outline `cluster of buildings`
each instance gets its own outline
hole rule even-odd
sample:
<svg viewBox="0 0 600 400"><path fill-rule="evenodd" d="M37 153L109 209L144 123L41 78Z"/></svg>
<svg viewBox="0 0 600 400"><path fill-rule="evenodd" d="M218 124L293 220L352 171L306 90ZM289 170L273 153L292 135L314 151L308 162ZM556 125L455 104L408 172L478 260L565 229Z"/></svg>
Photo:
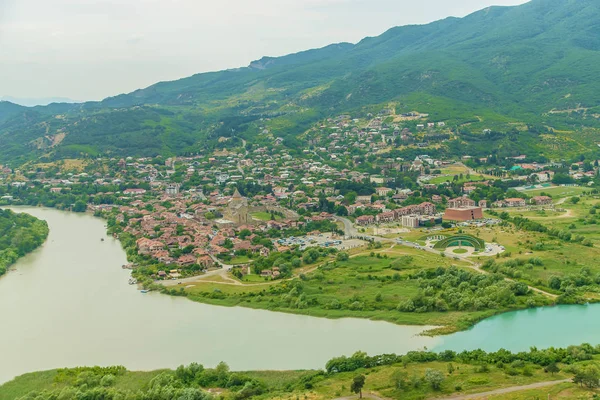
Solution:
<svg viewBox="0 0 600 400"><path fill-rule="evenodd" d="M439 216L436 216L436 206L432 203L428 202L424 202L417 205L412 205L398 208L375 215L364 215L356 218L356 223L361 226L365 226L375 223L384 223L399 222L402 226L415 228L428 222L435 223L439 220Z"/></svg>

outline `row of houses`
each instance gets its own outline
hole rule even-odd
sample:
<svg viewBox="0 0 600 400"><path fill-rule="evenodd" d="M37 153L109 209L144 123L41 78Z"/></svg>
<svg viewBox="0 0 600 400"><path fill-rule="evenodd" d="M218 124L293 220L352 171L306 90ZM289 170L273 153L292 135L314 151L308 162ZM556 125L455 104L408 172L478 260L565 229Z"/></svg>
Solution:
<svg viewBox="0 0 600 400"><path fill-rule="evenodd" d="M386 223L400 221L405 226L414 226L414 225L418 226L419 216L430 216L436 214L436 207L433 203L425 202L417 205L412 205L380 213L375 216L369 215L361 216L356 219L356 224L363 226L369 225L375 223Z"/></svg>

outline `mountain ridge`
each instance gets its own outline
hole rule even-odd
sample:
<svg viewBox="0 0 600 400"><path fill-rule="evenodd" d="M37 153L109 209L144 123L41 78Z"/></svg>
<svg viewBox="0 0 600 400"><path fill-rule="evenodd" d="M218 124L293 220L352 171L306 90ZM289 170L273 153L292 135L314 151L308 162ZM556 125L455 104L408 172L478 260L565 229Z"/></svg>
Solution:
<svg viewBox="0 0 600 400"><path fill-rule="evenodd" d="M148 87L102 100L69 106L35 107L27 122L20 115L21 109L0 106L0 143L10 150L0 150L0 160L26 156L27 151L53 158L81 155L113 154L128 155L186 154L203 151L215 146L217 138L236 134L253 141L258 133L254 121L267 116L278 130L277 134L292 143L312 124L325 117L353 110L360 112L392 102L408 108L422 107L437 118L460 125L477 114L485 115L484 122L491 124L504 120L560 126L568 129L580 126L597 126L600 100L600 85L595 78L600 71L600 26L594 22L600 19L600 4L591 0L533 0L520 6L486 8L462 18L449 17L429 24L394 27L378 36L365 38L356 44L340 43L279 57L263 57L242 68L193 75L179 80L157 83ZM39 147L40 123L50 135L64 134L65 138L59 146ZM585 115L551 114L550 110L589 109ZM144 146L134 146L136 140L144 142Z"/></svg>

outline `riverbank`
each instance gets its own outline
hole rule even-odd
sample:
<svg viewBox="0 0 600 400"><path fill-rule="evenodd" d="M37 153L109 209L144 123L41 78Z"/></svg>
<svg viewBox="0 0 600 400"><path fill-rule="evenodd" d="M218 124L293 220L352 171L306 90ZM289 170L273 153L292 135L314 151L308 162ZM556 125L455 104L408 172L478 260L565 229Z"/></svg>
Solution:
<svg viewBox="0 0 600 400"><path fill-rule="evenodd" d="M10 210L5 210L0 208L0 277L7 273L11 267L20 259L34 251L42 245L47 239L49 232L48 224L45 222L27 214L16 213Z"/></svg>
<svg viewBox="0 0 600 400"><path fill-rule="evenodd" d="M167 289L145 283L150 288L159 289L162 293L178 296L184 296L193 301L216 306L238 307L331 319L356 318L388 322L402 326L408 325L434 327L424 333L431 336L444 335L468 329L484 319L506 312L551 304L550 300L532 294L515 297L515 301L499 306L497 301L490 307L483 303L475 306L469 298L465 306L448 304L448 300L440 297L452 295L441 292L434 294L439 304L410 306L411 302L418 301L425 288L420 282L423 278L412 279L411 277L434 266L448 268L454 265L464 269L470 266L465 262L403 246L387 245L377 249L353 249L348 260L338 261L336 253L313 266L304 267L296 272L296 277L291 280L250 283L239 281L225 270L219 271L228 278L222 280L212 277L205 281L201 275L195 283L176 285ZM134 241L122 242L131 262L135 252ZM481 279L474 275L470 275L468 279ZM509 289L512 284L506 284L504 288Z"/></svg>
<svg viewBox="0 0 600 400"><path fill-rule="evenodd" d="M29 373L0 386L0 400L18 399L33 392L38 400L68 397L68 393L77 391L82 395L93 390L97 395L109 391L133 400L147 398L150 393L167 392L174 394L179 390L193 391L197 400L218 397L220 399L235 400L258 397L263 400L305 398L310 400L353 399L351 384L358 375L364 377L364 384L361 388L366 398L416 400L416 399L477 399L493 395L499 398L535 398L548 393L557 395L555 398L580 398L594 394L600 375L598 350L588 345L575 346L572 349L533 350L517 354L506 352L443 352L443 353L414 352L403 356L396 355L370 357L360 352L351 357L332 358L322 370L232 372L223 362L213 369L194 363L174 370L165 369L146 372L131 372L122 367L92 367ZM567 397L558 397L563 392Z"/></svg>
<svg viewBox="0 0 600 400"><path fill-rule="evenodd" d="M123 365L132 370L153 370L201 360L209 366L214 366L224 359L235 370L289 370L319 368L329 359L340 354L350 354L360 349L372 354L399 353L434 347L438 339L419 336L422 331L432 327L402 326L363 319L342 319L334 320L235 307L216 307L156 293L143 294L127 281L131 272L120 267L128 261L119 241L107 235L104 221L87 214L65 212L52 209L32 207L18 209L47 221L50 231L46 244L16 264L17 272L0 279L0 312L5 329L0 347L0 383L27 372L82 365Z"/></svg>

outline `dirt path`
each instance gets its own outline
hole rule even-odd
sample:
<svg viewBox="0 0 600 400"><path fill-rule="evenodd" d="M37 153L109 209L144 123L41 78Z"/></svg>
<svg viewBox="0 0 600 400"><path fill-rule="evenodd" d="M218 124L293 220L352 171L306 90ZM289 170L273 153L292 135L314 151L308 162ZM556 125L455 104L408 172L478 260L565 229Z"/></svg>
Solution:
<svg viewBox="0 0 600 400"><path fill-rule="evenodd" d="M572 379L564 379L566 380L553 381L541 382L528 385L524 385L505 388L492 391L475 394L463 395L455 396L451 397L439 398L437 399L444 400L464 400L485 399L489 396L505 394L521 391L533 389L537 389L552 386L563 383L572 382Z"/></svg>
<svg viewBox="0 0 600 400"><path fill-rule="evenodd" d="M373 395L374 394L363 393L362 399L384 400L388 400L387 399ZM335 400L355 400L359 399L359 396L357 395L353 395L355 396L351 396L334 399Z"/></svg>

